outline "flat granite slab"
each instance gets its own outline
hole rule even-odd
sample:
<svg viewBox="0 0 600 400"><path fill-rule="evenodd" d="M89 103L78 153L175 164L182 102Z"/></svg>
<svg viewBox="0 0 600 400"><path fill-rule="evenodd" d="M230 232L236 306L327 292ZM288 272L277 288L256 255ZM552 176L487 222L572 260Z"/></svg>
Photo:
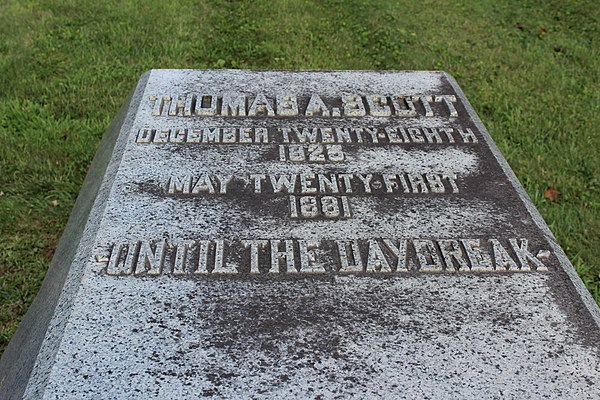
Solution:
<svg viewBox="0 0 600 400"><path fill-rule="evenodd" d="M443 72L349 71L224 71L156 70L145 73L104 139L42 289L0 363L0 398L53 399L315 398L412 398L417 399L600 398L599 310L452 77Z"/></svg>

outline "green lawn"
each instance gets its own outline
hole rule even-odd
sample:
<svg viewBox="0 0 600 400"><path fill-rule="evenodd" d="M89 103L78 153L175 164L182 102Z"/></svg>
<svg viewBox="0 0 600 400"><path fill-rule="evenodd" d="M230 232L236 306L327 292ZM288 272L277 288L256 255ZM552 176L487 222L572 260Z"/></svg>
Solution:
<svg viewBox="0 0 600 400"><path fill-rule="evenodd" d="M348 69L441 69L455 77L597 301L600 301L600 212L600 8L595 1L414 1L410 2L318 1L220 1L203 3L187 0L133 2L129 1L49 0L38 2L22 0L1 0L0 4L0 352L5 347L39 287L102 134L139 77L148 68ZM557 202L543 198L544 189L551 186L561 191Z"/></svg>

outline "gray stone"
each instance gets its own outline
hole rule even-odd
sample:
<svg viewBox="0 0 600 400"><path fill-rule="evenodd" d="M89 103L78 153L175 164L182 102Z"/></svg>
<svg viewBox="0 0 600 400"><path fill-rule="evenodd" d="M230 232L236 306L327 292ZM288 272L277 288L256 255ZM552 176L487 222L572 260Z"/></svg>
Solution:
<svg viewBox="0 0 600 400"><path fill-rule="evenodd" d="M178 399L204 396L219 398L598 398L600 389L594 382L599 373L599 310L453 78L442 72L281 72L158 70L146 73L104 139L41 291L0 362L0 398L53 399Z"/></svg>

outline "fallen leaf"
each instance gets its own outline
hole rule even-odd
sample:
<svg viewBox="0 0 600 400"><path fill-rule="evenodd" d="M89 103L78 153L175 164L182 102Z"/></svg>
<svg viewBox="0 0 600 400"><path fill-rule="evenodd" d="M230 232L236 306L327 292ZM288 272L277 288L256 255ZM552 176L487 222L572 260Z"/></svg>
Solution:
<svg viewBox="0 0 600 400"><path fill-rule="evenodd" d="M52 206L57 207L59 206L59 201L57 200L52 200L51 202Z"/></svg>
<svg viewBox="0 0 600 400"><path fill-rule="evenodd" d="M520 30L523 30L524 28L524 27L521 22L516 22L515 27Z"/></svg>
<svg viewBox="0 0 600 400"><path fill-rule="evenodd" d="M560 194L560 193L556 188L552 187L547 187L544 191L543 196L544 194L544 198L550 201L558 201Z"/></svg>

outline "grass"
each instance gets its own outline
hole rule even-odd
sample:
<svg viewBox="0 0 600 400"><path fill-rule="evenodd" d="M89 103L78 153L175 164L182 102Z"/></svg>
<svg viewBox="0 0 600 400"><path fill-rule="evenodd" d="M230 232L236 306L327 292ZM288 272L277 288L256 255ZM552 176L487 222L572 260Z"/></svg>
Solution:
<svg viewBox="0 0 600 400"><path fill-rule="evenodd" d="M442 69L454 75L596 300L600 302L600 133L600 56L599 33L600 7L593 1L447 1L376 2L352 1L219 1L203 4L189 0L133 2L129 1L50 0L46 1L4 0L0 5L0 234L0 352L6 345L42 282L46 269L103 132L142 72L154 68L350 69ZM544 198L543 193L551 185L562 193L556 202Z"/></svg>

